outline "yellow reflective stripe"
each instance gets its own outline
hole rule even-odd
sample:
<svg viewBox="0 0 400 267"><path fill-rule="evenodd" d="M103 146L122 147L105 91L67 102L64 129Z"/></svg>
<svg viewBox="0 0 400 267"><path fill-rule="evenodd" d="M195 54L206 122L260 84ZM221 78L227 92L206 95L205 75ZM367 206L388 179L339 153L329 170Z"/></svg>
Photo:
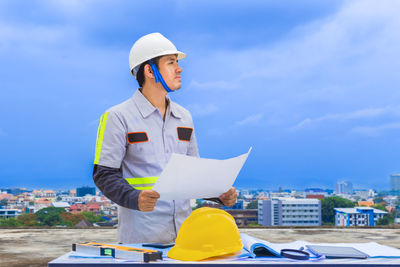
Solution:
<svg viewBox="0 0 400 267"><path fill-rule="evenodd" d="M141 177L139 178L126 178L126 180L130 185L143 184L148 184L155 183L158 179L158 177Z"/></svg>
<svg viewBox="0 0 400 267"><path fill-rule="evenodd" d="M132 184L131 186L135 188L138 187L150 187L151 186L152 187L156 184L153 183L151 184Z"/></svg>
<svg viewBox="0 0 400 267"><path fill-rule="evenodd" d="M109 112L106 112L101 116L100 121L98 128L97 136L96 147L95 157L94 164L98 164L99 162L103 140L105 129L106 124Z"/></svg>
<svg viewBox="0 0 400 267"><path fill-rule="evenodd" d="M150 190L154 187L152 186L147 186L145 187L134 187L135 189L140 190Z"/></svg>

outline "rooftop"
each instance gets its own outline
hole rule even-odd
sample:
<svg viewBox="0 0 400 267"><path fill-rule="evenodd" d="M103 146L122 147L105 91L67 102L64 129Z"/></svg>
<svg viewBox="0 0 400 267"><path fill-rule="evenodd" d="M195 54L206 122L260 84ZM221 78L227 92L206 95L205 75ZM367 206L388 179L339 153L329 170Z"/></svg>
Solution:
<svg viewBox="0 0 400 267"><path fill-rule="evenodd" d="M9 267L16 266L47 266L48 262L70 251L72 243L91 241L106 243L117 243L117 228L95 228L73 229L66 228L34 229L26 229L18 228L16 229L1 229L0 234L0 265ZM400 249L400 228L358 228L352 227L346 228L332 227L328 228L322 227L298 228L283 228L271 227L269 228L241 228L240 232L275 243L283 243L301 240L312 242L343 243L375 242Z"/></svg>
<svg viewBox="0 0 400 267"><path fill-rule="evenodd" d="M360 211L365 210L373 210L375 214L387 214L388 212L377 209L370 207L356 207L354 208L334 208L335 210L339 212L346 213L356 214L363 213Z"/></svg>

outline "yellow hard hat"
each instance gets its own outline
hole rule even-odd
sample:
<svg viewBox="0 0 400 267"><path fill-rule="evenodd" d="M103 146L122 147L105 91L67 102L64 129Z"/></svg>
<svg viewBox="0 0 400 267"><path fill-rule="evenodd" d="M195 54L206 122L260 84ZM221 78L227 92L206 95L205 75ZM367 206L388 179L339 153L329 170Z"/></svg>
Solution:
<svg viewBox="0 0 400 267"><path fill-rule="evenodd" d="M243 246L238 228L233 217L228 213L222 210L208 207L204 207L196 210L184 221L179 231L175 242L175 246L168 251L167 255L169 258L186 261L195 261L217 256L229 254L241 250Z"/></svg>

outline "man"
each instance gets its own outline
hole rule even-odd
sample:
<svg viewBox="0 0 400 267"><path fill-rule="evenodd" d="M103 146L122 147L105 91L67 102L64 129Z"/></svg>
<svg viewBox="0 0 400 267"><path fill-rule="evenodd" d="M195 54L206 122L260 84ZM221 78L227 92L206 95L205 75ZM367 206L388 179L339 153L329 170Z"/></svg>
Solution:
<svg viewBox="0 0 400 267"><path fill-rule="evenodd" d="M170 100L167 94L177 90L181 87L181 77L182 69L178 64L178 60L183 59L186 55L176 49L173 43L159 33L153 33L142 37L132 47L129 57L131 74L135 76L140 87L131 98L120 104L110 108L101 116L97 137L93 176L95 183L105 196L119 205L118 214L119 221L118 236L118 243L169 243L173 242L182 223L192 211L188 200L180 200L166 201L158 200L160 195L152 188L173 152L198 157L198 149L191 115L187 110ZM236 201L237 194L234 187L215 200L227 206L233 206Z"/></svg>

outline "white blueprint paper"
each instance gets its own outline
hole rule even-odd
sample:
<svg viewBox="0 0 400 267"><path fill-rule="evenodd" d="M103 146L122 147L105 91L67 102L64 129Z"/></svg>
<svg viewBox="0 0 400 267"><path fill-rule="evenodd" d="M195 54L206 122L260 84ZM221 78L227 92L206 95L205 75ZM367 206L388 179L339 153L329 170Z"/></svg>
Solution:
<svg viewBox="0 0 400 267"><path fill-rule="evenodd" d="M244 164L251 150L251 147L248 152L240 156L224 160L220 160L200 158L177 154L172 154L171 158L159 177L152 190L158 191L161 200L193 199L202 198L210 198L219 196L230 189Z"/></svg>

